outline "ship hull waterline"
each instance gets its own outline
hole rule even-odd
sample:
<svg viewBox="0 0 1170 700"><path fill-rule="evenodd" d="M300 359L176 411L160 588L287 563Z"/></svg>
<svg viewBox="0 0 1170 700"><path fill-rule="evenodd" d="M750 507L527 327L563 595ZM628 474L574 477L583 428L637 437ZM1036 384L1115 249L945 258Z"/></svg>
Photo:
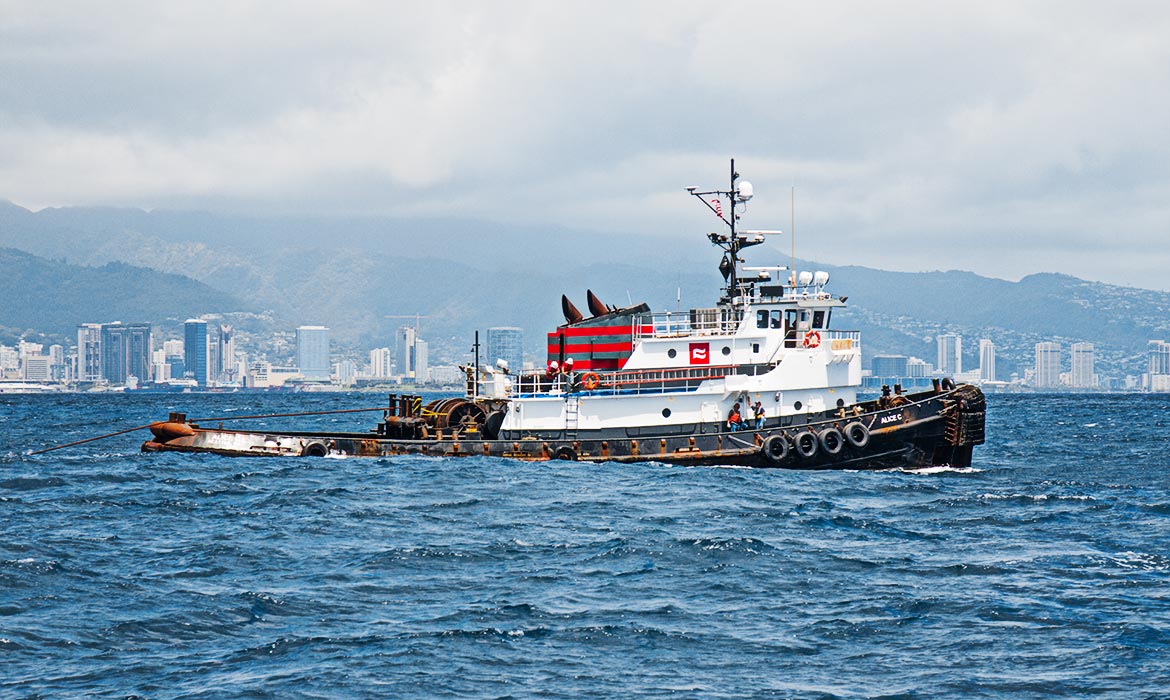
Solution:
<svg viewBox="0 0 1170 700"><path fill-rule="evenodd" d="M802 469L914 469L938 466L970 467L973 447L983 442L985 400L979 388L962 385L952 390L896 397L860 404L853 411L847 409L773 419L761 430L726 431L715 425L701 426L701 431L685 434L624 436L559 433L490 440L474 432L437 439L391 439L371 433L293 431L283 432L206 428L195 424L160 422L150 427L155 436L142 445L143 452L177 451L239 456L382 457L412 455L447 458L481 456L533 461L563 460L589 462L654 462L697 466L718 465Z"/></svg>

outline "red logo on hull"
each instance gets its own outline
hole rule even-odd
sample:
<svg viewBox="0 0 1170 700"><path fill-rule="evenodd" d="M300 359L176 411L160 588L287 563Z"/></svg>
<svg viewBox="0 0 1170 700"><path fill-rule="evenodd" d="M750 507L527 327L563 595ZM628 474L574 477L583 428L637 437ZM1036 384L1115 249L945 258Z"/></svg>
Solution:
<svg viewBox="0 0 1170 700"><path fill-rule="evenodd" d="M692 343L689 345L690 361L690 365L706 365L710 363L709 348L709 343Z"/></svg>

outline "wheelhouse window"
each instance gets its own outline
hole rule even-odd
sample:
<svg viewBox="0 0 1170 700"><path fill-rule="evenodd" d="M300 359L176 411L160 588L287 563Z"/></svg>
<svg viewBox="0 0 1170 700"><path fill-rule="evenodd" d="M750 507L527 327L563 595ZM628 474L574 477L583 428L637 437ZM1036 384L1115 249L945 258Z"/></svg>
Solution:
<svg viewBox="0 0 1170 700"><path fill-rule="evenodd" d="M760 329L764 329L768 327L769 313L767 309L757 310L756 328Z"/></svg>
<svg viewBox="0 0 1170 700"><path fill-rule="evenodd" d="M817 329L824 328L825 315L825 311L821 310L818 310L813 312L812 328Z"/></svg>

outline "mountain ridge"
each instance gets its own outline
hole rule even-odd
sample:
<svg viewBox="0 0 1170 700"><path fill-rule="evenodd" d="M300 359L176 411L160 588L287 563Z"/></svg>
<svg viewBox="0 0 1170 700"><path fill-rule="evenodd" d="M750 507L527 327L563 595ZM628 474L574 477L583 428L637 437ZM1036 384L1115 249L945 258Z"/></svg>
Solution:
<svg viewBox="0 0 1170 700"><path fill-rule="evenodd" d="M525 327L529 354L539 354L545 333L561 323L559 296L565 292L580 305L588 288L610 304L645 301L658 310L677 306L676 289L689 306L710 306L722 281L715 267L719 253L698 236L680 241L589 235L587 245L574 245L571 232L558 232L454 219L424 222L373 217L302 220L297 235L280 236L288 220L115 209L72 208L35 213L13 204L0 207L0 245L29 244L37 255L95 265L121 260L133 266L185 276L231 297L242 310L270 309L291 328L306 322L330 325L339 342L368 347L391 344L394 329L415 313L422 315L423 332L438 350L463 353L472 329L504 324ZM850 307L839 314L835 326L862 329L867 357L884 353L912 354L934 361L933 339L940 333L954 332L969 338L964 349L964 366L977 364L977 338L990 337L997 345L1004 370L1028 367L1033 345L1042 340L1094 342L1102 365L1119 372L1141 373L1146 340L1170 336L1170 293L1085 281L1062 273L1038 272L1013 282L962 270L906 272L798 261L802 269L824 269L832 274L831 291L850 296ZM263 233L249 238L246 223L264 220ZM340 233L348 222L361 220L365 230ZM749 264L759 264L759 251L748 250Z"/></svg>

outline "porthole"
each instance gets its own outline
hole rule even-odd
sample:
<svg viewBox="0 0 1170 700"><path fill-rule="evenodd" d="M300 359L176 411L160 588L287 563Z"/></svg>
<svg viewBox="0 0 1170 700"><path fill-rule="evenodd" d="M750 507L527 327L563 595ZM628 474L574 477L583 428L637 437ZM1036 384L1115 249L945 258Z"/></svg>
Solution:
<svg viewBox="0 0 1170 700"><path fill-rule="evenodd" d="M668 418L671 414L671 409L667 408L664 408L661 413L664 418Z"/></svg>
<svg viewBox="0 0 1170 700"><path fill-rule="evenodd" d="M724 346L721 351L724 356L727 356L731 354L731 350L730 347Z"/></svg>
<svg viewBox="0 0 1170 700"><path fill-rule="evenodd" d="M677 352L674 348L670 348L667 353L668 357L673 359L677 356Z"/></svg>
<svg viewBox="0 0 1170 700"><path fill-rule="evenodd" d="M840 398L836 400L836 405L839 409L840 408L844 407L845 404L844 399Z"/></svg>
<svg viewBox="0 0 1170 700"><path fill-rule="evenodd" d="M801 410L802 406L802 402L798 401L794 402L793 407L796 410Z"/></svg>

